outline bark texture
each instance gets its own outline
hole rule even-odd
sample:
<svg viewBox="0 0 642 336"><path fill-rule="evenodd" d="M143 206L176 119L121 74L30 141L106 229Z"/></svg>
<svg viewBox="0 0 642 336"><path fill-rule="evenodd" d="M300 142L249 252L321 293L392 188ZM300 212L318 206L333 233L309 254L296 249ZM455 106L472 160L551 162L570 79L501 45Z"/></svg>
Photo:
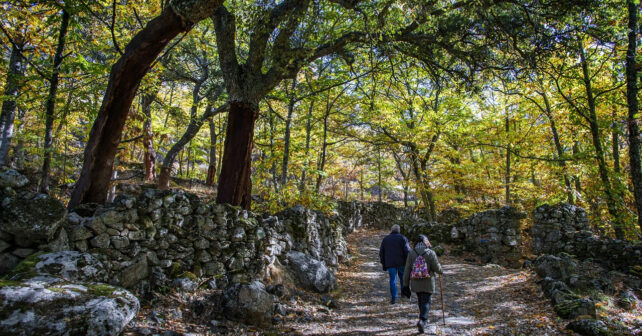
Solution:
<svg viewBox="0 0 642 336"><path fill-rule="evenodd" d="M166 8L160 15L148 23L145 28L136 35L127 46L123 55L112 68L108 85L98 116L93 125L85 148L83 166L80 177L72 194L69 204L70 209L81 203L95 202L100 203L105 201L110 182L110 178L118 145L128 113L138 86L152 63L169 42L178 34L190 28L171 8Z"/></svg>
<svg viewBox="0 0 642 336"><path fill-rule="evenodd" d="M224 1L218 0L175 0L170 2L170 6L164 9L162 13L147 24L145 28L135 35L126 48L125 52L112 68L109 81L98 116L92 127L85 150L83 164L80 177L72 194L69 204L70 209L81 203L96 202L100 203L105 201L110 182L110 178L119 141L129 109L141 80L148 71L150 66L169 42L179 33L190 30L193 24L209 16Z"/></svg>
<svg viewBox="0 0 642 336"><path fill-rule="evenodd" d="M230 111L228 117L221 172L221 178L218 186L217 203L227 203L235 205L239 205L245 209L249 209L251 205L251 191L252 187L251 180L251 157L253 145L254 128L255 122L258 116L258 106L234 101L230 103Z"/></svg>
<svg viewBox="0 0 642 336"><path fill-rule="evenodd" d="M627 122L629 142L629 154L631 174L631 178L633 186L635 202L638 214L638 225L642 232L642 174L640 158L640 134L638 122L636 115L639 111L637 97L638 90L636 61L638 29L638 13L639 9L634 0L627 0L629 25L628 37L628 47L626 57L627 100L628 106L628 111Z"/></svg>
<svg viewBox="0 0 642 336"><path fill-rule="evenodd" d="M22 54L23 42L17 42L13 45L9 62L4 94L0 117L0 166L4 165L8 163L8 154L13 134L14 123L17 106L17 99L23 84L26 67Z"/></svg>

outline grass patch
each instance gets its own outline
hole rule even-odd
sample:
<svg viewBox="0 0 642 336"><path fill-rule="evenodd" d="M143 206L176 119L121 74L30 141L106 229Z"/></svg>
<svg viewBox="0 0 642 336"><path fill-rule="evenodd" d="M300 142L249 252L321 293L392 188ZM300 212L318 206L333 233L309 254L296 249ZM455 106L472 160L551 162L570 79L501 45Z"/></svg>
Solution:
<svg viewBox="0 0 642 336"><path fill-rule="evenodd" d="M45 253L43 252L37 252L27 257L10 272L7 277L11 279L25 279L33 277L39 275L35 270L35 266L40 260L39 256Z"/></svg>

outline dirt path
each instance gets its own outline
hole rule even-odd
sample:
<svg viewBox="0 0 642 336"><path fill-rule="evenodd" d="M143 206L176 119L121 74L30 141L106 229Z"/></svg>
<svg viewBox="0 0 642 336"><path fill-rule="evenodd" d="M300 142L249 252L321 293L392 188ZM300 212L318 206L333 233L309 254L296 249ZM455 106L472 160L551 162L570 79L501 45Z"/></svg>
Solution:
<svg viewBox="0 0 642 336"><path fill-rule="evenodd" d="M442 335L558 335L566 333L555 320L555 315L548 300L544 297L530 272L526 271L506 269L495 265L482 266L467 262L460 258L445 256L440 259L444 272L443 281L445 306L446 326L442 325L442 310L438 291L433 295L429 320L433 334ZM382 271L378 259L378 247L385 233L374 231L359 231L348 236L349 246L353 259L341 267L339 274L339 300L340 308L327 311L322 309L309 315L304 319L286 319L282 325L289 334L315 335L417 335L416 325L418 313L415 294L410 300L403 298L399 304L389 305L388 274Z"/></svg>

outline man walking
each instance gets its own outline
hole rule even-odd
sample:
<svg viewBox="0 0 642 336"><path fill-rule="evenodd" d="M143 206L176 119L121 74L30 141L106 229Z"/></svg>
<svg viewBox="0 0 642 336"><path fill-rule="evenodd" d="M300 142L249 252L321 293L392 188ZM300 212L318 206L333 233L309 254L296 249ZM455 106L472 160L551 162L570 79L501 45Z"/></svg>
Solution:
<svg viewBox="0 0 642 336"><path fill-rule="evenodd" d="M404 268L410 247L407 238L401 234L399 225L393 225L391 230L392 232L384 238L381 244L379 252L380 261L384 271L388 270L389 276L389 281L391 297L390 304L395 304L397 299L397 276L401 282L403 280Z"/></svg>

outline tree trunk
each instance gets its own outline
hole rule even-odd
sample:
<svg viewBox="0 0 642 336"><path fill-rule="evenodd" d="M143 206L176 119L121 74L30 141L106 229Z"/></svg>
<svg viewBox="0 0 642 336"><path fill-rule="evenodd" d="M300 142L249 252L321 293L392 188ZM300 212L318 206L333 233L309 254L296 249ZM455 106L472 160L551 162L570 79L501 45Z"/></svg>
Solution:
<svg viewBox="0 0 642 336"><path fill-rule="evenodd" d="M322 151L321 149L319 164L317 169L322 173L325 167L327 148L328 147L327 136L328 120L330 111L328 108L324 116L323 125ZM323 175L319 174L317 178L316 185L316 189L317 193L319 193L323 179Z"/></svg>
<svg viewBox="0 0 642 336"><path fill-rule="evenodd" d="M510 188L511 184L511 180L510 176L511 172L511 143L509 142L507 146L506 153L505 179L505 203L510 206L511 202L511 190ZM505 120L505 129L507 138L510 138L509 132L510 132L509 118L507 113Z"/></svg>
<svg viewBox="0 0 642 336"><path fill-rule="evenodd" d="M619 174L621 169L620 164L619 140L619 129L617 119L617 110L614 105L613 110L613 115L614 119L613 121L611 139L612 137L612 152L614 171L615 173Z"/></svg>
<svg viewBox="0 0 642 336"><path fill-rule="evenodd" d="M250 209L251 205L251 194L252 190L251 177L251 169L254 128L255 122L258 116L258 107L253 105L235 101L231 101L223 155L223 160L218 189L217 199L217 203L228 203L232 205L239 205L245 209Z"/></svg>
<svg viewBox="0 0 642 336"><path fill-rule="evenodd" d="M432 195L427 189L429 186L428 182L424 180L424 175L420 167L419 155L416 146L411 146L411 152L410 150L412 170L415 176L416 181L418 190L425 208L425 215L429 218L425 218L429 221L434 221L433 212L434 212L433 205L433 200Z"/></svg>
<svg viewBox="0 0 642 336"><path fill-rule="evenodd" d="M627 124L628 128L629 146L629 156L632 181L636 208L638 213L638 225L642 233L642 174L640 158L640 134L638 122L636 115L639 111L637 97L638 90L636 61L638 30L638 13L639 9L636 1L632 0L627 0L629 26L628 37L628 45L626 57L627 102L628 106Z"/></svg>
<svg viewBox="0 0 642 336"><path fill-rule="evenodd" d="M216 173L217 153L216 155L217 138L218 136L216 126L213 120L209 118L210 142L209 160L208 173L206 183L209 186L213 186L214 184Z"/></svg>
<svg viewBox="0 0 642 336"><path fill-rule="evenodd" d="M289 157L290 144L291 132L291 126L294 108L296 101L293 96L297 83L296 79L293 79L292 82L291 91L290 95L292 96L288 103L288 110L286 119L285 124L284 145L284 149L282 166L281 185L285 186L287 182L287 178Z"/></svg>
<svg viewBox="0 0 642 336"><path fill-rule="evenodd" d="M221 1L180 1L176 0L163 10L161 14L149 22L144 29L135 35L125 49L125 52L112 68L108 84L99 113L93 125L85 148L83 164L80 177L73 192L68 206L72 208L81 203L94 202L102 203L105 199L110 182L110 177L119 142L130 107L141 80L148 71L150 66L165 47L177 34L191 29L193 23L206 18L209 13L204 13L205 9L212 10L220 5ZM181 12L180 16L176 13L174 8L178 8ZM193 9L200 9L200 14Z"/></svg>
<svg viewBox="0 0 642 336"><path fill-rule="evenodd" d="M185 145L193 139L199 131L203 124L206 120L205 116L211 116L212 112L212 106L208 104L203 116L197 119L197 110L200 99L199 94L201 88L204 81L202 80L196 83L192 91L192 104L190 110L190 121L186 130L179 140L179 141L174 144L167 153L163 161L159 178L158 188L162 190L169 188L169 183L172 171L172 167L177 155L184 149ZM187 169L187 173L189 176L189 151L188 149ZM182 169L180 169L180 172L182 176ZM178 166L182 168L182 164Z"/></svg>
<svg viewBox="0 0 642 336"><path fill-rule="evenodd" d="M588 120L593 144L595 151L599 174L606 197L607 207L610 214L614 221L613 228L618 239L623 239L624 235L623 220L619 213L617 204L618 198L615 190L613 190L608 174L608 169L605 160L604 153L601 142L599 127L596 115L596 104L591 85L587 62L585 58L584 49L580 40L580 57L583 76L584 85L587 96L589 111Z"/></svg>
<svg viewBox="0 0 642 336"><path fill-rule="evenodd" d="M377 154L378 152L377 161L378 183L378 202L381 203L382 201L382 196L383 192L382 187L382 183L381 164L381 152L379 148L377 148Z"/></svg>
<svg viewBox="0 0 642 336"><path fill-rule="evenodd" d="M554 118L553 119L552 111L549 99L545 92L538 93L541 95L544 101L545 107L544 111L549 121L553 138L554 144L557 154L559 160L558 164L562 169L564 184L566 189L567 197L567 202L572 205L575 204L575 194L572 187L571 180L567 171L566 162L562 159L564 159L564 150L562 146Z"/></svg>
<svg viewBox="0 0 642 336"><path fill-rule="evenodd" d="M145 119L143 127L143 131L144 139L143 137L144 156L145 178L146 181L152 182L156 180L156 154L153 143L153 133L152 122L151 105L155 97L153 93L143 94L141 103L143 112L143 116Z"/></svg>
<svg viewBox="0 0 642 336"><path fill-rule="evenodd" d="M301 178L299 186L299 190L302 194L306 188L306 181L307 175L306 177L307 168L309 165L309 155L311 135L311 131L312 125L311 127L312 114L314 106L314 101L310 101L307 117L306 124L306 129L305 160L304 169L302 169Z"/></svg>
<svg viewBox="0 0 642 336"><path fill-rule="evenodd" d="M279 194L279 184L277 174L277 164L275 158L276 157L275 152L275 138L276 128L274 116L275 111L271 110L268 119L269 127L268 132L269 130L269 139L270 145L269 145L271 160L271 167L270 171L272 176L271 180L273 188L275 193Z"/></svg>
<svg viewBox="0 0 642 336"><path fill-rule="evenodd" d="M54 56L51 76L49 79L49 92L46 101L46 119L45 126L44 149L44 158L41 175L41 180L39 188L40 193L49 193L49 184L51 162L53 146L53 127L55 108L55 103L59 80L60 66L63 60L63 54L70 15L67 11L63 9L62 18L56 51Z"/></svg>
<svg viewBox="0 0 642 336"><path fill-rule="evenodd" d="M12 48L11 54L8 66L7 76L0 118L0 167L8 163L8 154L13 135L14 121L17 108L17 99L23 86L26 64L23 60L22 49L25 44L21 41L16 41Z"/></svg>

